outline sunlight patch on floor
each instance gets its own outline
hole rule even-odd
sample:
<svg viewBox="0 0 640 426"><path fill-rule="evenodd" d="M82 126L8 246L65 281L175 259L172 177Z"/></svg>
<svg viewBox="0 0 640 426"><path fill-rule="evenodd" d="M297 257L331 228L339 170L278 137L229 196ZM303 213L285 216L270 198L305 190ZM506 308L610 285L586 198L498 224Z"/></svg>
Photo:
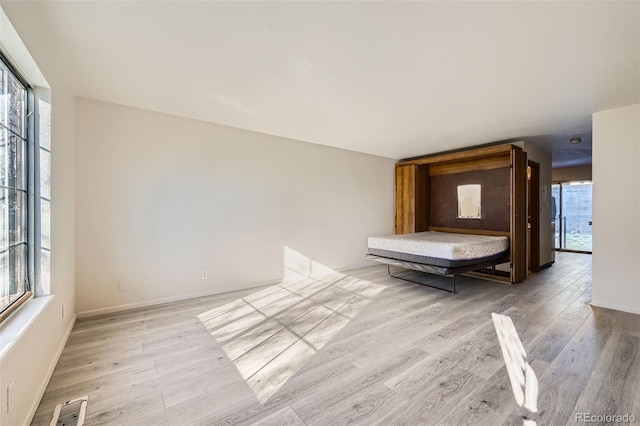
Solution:
<svg viewBox="0 0 640 426"><path fill-rule="evenodd" d="M494 313L492 313L492 317L501 348L502 353L510 380L512 387L513 394L518 405L525 408L531 413L537 413L538 381L535 373L527 361L527 355L513 323L510 317ZM524 419L524 425L528 426L532 426L537 423L531 419Z"/></svg>
<svg viewBox="0 0 640 426"><path fill-rule="evenodd" d="M384 290L385 286L342 274L312 260L285 246L283 281L242 298L200 314L198 318L219 343L242 377L254 392L261 403L265 402L309 360L378 295Z"/></svg>

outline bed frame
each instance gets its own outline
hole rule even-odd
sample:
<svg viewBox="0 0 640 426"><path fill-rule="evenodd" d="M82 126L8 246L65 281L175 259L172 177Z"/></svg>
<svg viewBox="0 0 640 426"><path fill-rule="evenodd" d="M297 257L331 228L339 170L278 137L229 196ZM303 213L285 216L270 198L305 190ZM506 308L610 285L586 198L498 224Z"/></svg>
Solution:
<svg viewBox="0 0 640 426"><path fill-rule="evenodd" d="M507 252L501 254L479 259L477 263L461 267L444 267L421 263L405 261L371 254L367 254L366 258L387 265L388 275L391 277L450 292L456 294L456 276L459 275L488 268L492 268L492 275L496 274L495 266L509 261L509 256ZM391 274L391 266L394 266L406 269L443 276L452 276L452 289L447 289L439 286L427 284L427 283Z"/></svg>
<svg viewBox="0 0 640 426"><path fill-rule="evenodd" d="M453 277L453 291L455 294L455 278L459 273L512 283L522 282L527 277L527 211L526 207L527 175L527 155L520 147L510 144L493 146L403 160L396 163L396 208L395 229L397 234L431 231L500 236L508 236L510 247L508 253L496 259L479 259L478 264L457 268L446 268L367 254L368 258L387 265L390 277L392 266L440 275ZM461 219L457 217L457 203L456 186L463 184L482 184L482 219ZM495 266L509 261L509 271L505 276L497 273Z"/></svg>

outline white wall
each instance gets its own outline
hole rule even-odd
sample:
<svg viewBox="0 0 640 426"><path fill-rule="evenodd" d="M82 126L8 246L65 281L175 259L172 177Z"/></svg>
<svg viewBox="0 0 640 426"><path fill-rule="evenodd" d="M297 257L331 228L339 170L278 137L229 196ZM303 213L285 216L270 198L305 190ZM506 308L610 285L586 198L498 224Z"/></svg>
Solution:
<svg viewBox="0 0 640 426"><path fill-rule="evenodd" d="M64 55L56 49L57 41L51 38L46 21L41 21L33 3L17 2L2 2L2 8L13 25L2 22L2 48L33 84L43 84L37 77L31 78L28 61L31 55L52 90L52 168L51 177L52 189L51 234L52 253L51 268L51 297L30 302L0 327L0 337L11 335L11 343L6 345L0 340L0 344L4 349L0 356L0 425L12 425L28 424L35 411L74 321L75 303L74 265L75 199L75 130L74 117L75 101L70 86L70 75L64 61ZM7 414L7 384L14 379L13 407ZM20 38L26 47L23 53L14 50ZM62 318L63 305L67 314Z"/></svg>
<svg viewBox="0 0 640 426"><path fill-rule="evenodd" d="M552 169L552 178L553 182L574 181L592 181L592 165L584 165L582 166L577 166L560 168L556 168Z"/></svg>
<svg viewBox="0 0 640 426"><path fill-rule="evenodd" d="M77 308L79 313L105 312L124 307L243 288L282 277L284 247L288 247L335 270L369 265L365 260L367 235L393 232L394 214L394 160L281 138L179 117L82 98L77 98L77 174L76 247ZM127 292L118 292L118 281L126 283ZM203 269L209 272L208 280L200 279Z"/></svg>
<svg viewBox="0 0 640 426"><path fill-rule="evenodd" d="M640 314L640 217L638 213L640 206L640 103L632 106L593 113L593 286L592 305Z"/></svg>

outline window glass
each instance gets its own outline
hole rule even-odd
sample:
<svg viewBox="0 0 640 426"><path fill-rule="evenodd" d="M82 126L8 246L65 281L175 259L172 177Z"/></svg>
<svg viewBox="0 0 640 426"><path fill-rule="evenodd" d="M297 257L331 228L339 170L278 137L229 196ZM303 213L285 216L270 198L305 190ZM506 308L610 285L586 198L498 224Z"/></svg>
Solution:
<svg viewBox="0 0 640 426"><path fill-rule="evenodd" d="M46 200L41 200L41 247L47 249L51 249L50 236L50 202Z"/></svg>
<svg viewBox="0 0 640 426"><path fill-rule="evenodd" d="M19 136L24 137L25 135L25 113L24 115L26 96L26 91L19 81L11 74L9 74L8 87L8 126L10 130Z"/></svg>
<svg viewBox="0 0 640 426"><path fill-rule="evenodd" d="M38 138L40 147L51 151L51 108L50 104L42 99L38 99L39 123L39 131Z"/></svg>
<svg viewBox="0 0 640 426"><path fill-rule="evenodd" d="M48 295L50 292L50 257L51 255L49 250L43 249L42 248L41 253L40 264L41 276L40 280L43 293Z"/></svg>
<svg viewBox="0 0 640 426"><path fill-rule="evenodd" d="M37 102L38 108L38 140L40 148L38 151L39 155L39 175L40 207L39 211L40 223L40 240L39 279L36 283L36 290L37 294L50 294L51 238L50 224L51 220L51 128L51 107L50 103L40 97Z"/></svg>
<svg viewBox="0 0 640 426"><path fill-rule="evenodd" d="M50 172L51 156L50 152L44 149L40 149L40 194L42 198L50 199Z"/></svg>

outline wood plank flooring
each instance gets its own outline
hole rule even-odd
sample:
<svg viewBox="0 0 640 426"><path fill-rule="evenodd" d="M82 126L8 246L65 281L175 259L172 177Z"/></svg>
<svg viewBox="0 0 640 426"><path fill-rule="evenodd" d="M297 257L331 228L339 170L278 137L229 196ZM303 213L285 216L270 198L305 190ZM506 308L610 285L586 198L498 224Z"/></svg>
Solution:
<svg viewBox="0 0 640 426"><path fill-rule="evenodd" d="M307 281L274 288L254 289L78 320L33 420L33 425L48 425L57 403L88 394L86 425L340 425L344 424L473 425L522 424L525 418L544 425L574 424L576 413L635 415L640 422L640 316L591 307L591 256L558 252L555 265L534 275L521 284L510 285L466 277L460 278L457 295L387 277L386 267L378 266L354 271L328 282ZM517 405L490 313L494 312L511 317L538 381L538 412L533 414ZM419 278L446 285L446 279L427 275Z"/></svg>

